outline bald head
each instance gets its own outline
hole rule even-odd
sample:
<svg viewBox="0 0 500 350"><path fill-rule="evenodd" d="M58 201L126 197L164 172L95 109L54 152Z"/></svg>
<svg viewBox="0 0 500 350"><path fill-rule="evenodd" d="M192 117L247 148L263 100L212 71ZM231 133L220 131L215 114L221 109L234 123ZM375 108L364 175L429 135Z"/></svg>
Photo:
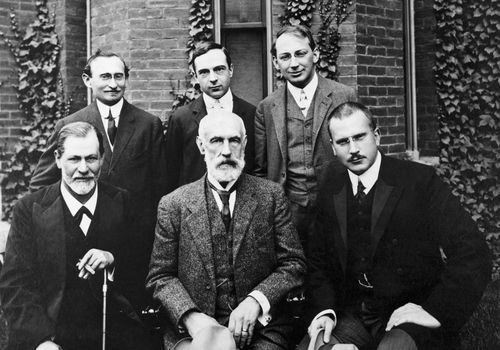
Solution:
<svg viewBox="0 0 500 350"><path fill-rule="evenodd" d="M207 172L219 182L228 182L234 180L239 177L244 167L244 152L247 140L245 127L241 118L237 115L233 113L221 110L211 111L200 121L196 143L207 164Z"/></svg>

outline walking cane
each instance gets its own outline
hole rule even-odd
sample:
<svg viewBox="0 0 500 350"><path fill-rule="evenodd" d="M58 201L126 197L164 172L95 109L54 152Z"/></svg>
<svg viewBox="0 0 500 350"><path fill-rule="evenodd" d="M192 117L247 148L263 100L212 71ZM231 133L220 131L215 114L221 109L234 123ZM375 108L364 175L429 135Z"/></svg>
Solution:
<svg viewBox="0 0 500 350"><path fill-rule="evenodd" d="M104 279L102 289L103 295L102 326L102 350L106 350L106 318L107 290L107 271L105 268L103 272L104 276Z"/></svg>

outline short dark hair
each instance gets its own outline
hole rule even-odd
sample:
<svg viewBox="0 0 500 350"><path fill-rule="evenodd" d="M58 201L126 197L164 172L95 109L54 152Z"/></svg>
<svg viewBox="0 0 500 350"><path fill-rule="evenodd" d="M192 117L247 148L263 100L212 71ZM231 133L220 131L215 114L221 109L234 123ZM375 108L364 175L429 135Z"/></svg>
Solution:
<svg viewBox="0 0 500 350"><path fill-rule="evenodd" d="M290 25L281 28L278 32L275 39L272 44L271 53L273 57L276 57L276 42L279 37L284 34L291 34L302 38L306 38L308 40L311 50L314 50L316 47L315 41L312 33L309 28L303 25Z"/></svg>
<svg viewBox="0 0 500 350"><path fill-rule="evenodd" d="M192 66L194 72L196 75L195 60L196 58L206 53L211 50L218 49L222 50L224 54L226 57L228 68L231 68L231 58L228 51L225 47L220 44L216 43L212 41L202 41L197 44L195 49L192 54L192 56L189 62L189 65Z"/></svg>
<svg viewBox="0 0 500 350"><path fill-rule="evenodd" d="M376 121L373 116L370 110L364 105L360 103L352 101L348 101L341 104L334 109L328 117L328 125L332 119L341 119L346 118L352 115L357 112L361 112L365 115L369 122L371 128L374 130L377 128ZM328 127L328 131L331 138L330 128Z"/></svg>
<svg viewBox="0 0 500 350"><path fill-rule="evenodd" d="M83 74L87 74L90 78L92 76L91 67L91 63L96 59L100 57L116 57L121 60L124 66L124 73L126 78L130 77L129 76L129 68L122 57L115 53L111 52L105 52L100 49L98 49L87 61L87 62L83 70Z"/></svg>
<svg viewBox="0 0 500 350"><path fill-rule="evenodd" d="M99 143L99 152L101 156L104 154L104 145L103 136L97 128L91 124L86 122L73 122L66 125L58 132L57 137L57 141L56 145L59 156L61 156L64 152L64 143L68 137L85 137L93 131L96 135Z"/></svg>

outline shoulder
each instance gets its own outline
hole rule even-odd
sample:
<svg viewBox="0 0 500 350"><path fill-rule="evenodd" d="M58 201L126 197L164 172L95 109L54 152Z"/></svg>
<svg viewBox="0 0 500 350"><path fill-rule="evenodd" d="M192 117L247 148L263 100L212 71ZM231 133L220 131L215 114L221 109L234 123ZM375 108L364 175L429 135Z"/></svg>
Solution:
<svg viewBox="0 0 500 350"><path fill-rule="evenodd" d="M318 88L330 90L336 93L354 94L354 89L346 85L340 83L333 80L327 79L320 76L318 78Z"/></svg>
<svg viewBox="0 0 500 350"><path fill-rule="evenodd" d="M246 110L255 111L256 108L257 107L247 101L233 94L233 103L238 106L239 109Z"/></svg>
<svg viewBox="0 0 500 350"><path fill-rule="evenodd" d="M244 173L242 175L246 184L245 187L252 189L253 192L257 193L258 197L265 197L269 196L273 197L280 196L284 196L283 188L279 183L272 181L262 177L258 177Z"/></svg>
<svg viewBox="0 0 500 350"><path fill-rule="evenodd" d="M259 103L259 105L270 105L274 103L276 101L282 98L283 98L286 87L286 84L284 84L270 94Z"/></svg>
<svg viewBox="0 0 500 350"><path fill-rule="evenodd" d="M418 183L425 184L436 176L436 172L434 167L413 161L399 159L388 156L383 156L382 161L380 177L386 181L397 183L401 185L412 183Z"/></svg>
<svg viewBox="0 0 500 350"><path fill-rule="evenodd" d="M124 100L124 105L122 108L123 113L131 114L135 116L139 117L138 121L144 123L156 124L161 122L160 118Z"/></svg>
<svg viewBox="0 0 500 350"><path fill-rule="evenodd" d="M178 108L172 113L171 118L175 120L176 119L185 120L181 118L184 118L195 115L194 114L194 110L197 109L202 109L204 108L204 104L202 96L201 96L196 99L190 102L189 103Z"/></svg>
<svg viewBox="0 0 500 350"><path fill-rule="evenodd" d="M186 184L182 186L162 197L159 206L183 206L189 202L196 201L195 198L199 198L203 196L205 176L191 183Z"/></svg>
<svg viewBox="0 0 500 350"><path fill-rule="evenodd" d="M128 199L130 195L128 191L128 190L112 185L106 182L100 181L99 180L98 186L99 192L106 196L107 196L113 199L123 201L121 200L126 200Z"/></svg>

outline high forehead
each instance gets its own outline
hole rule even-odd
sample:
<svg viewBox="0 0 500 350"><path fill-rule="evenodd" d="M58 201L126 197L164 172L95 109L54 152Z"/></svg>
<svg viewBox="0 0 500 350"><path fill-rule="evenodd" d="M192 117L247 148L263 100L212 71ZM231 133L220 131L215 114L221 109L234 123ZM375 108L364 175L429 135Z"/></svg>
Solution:
<svg viewBox="0 0 500 350"><path fill-rule="evenodd" d="M92 74L115 73L124 73L125 69L123 62L119 58L115 56L105 57L106 56L101 56L96 58L91 62L90 66Z"/></svg>
<svg viewBox="0 0 500 350"><path fill-rule="evenodd" d="M202 127L203 128L201 131L204 137L210 138L215 137L219 137L228 138L236 136L243 136L243 129L242 122L237 118L229 116L211 116L205 120Z"/></svg>
<svg viewBox="0 0 500 350"><path fill-rule="evenodd" d="M227 65L227 61L226 57L224 53L221 49L213 49L195 58L194 63L197 70L199 70L202 68L209 68L221 65Z"/></svg>
<svg viewBox="0 0 500 350"><path fill-rule="evenodd" d="M276 52L277 54L285 52L291 52L295 51L299 49L311 49L308 38L300 36L298 33L285 33L276 39Z"/></svg>
<svg viewBox="0 0 500 350"><path fill-rule="evenodd" d="M99 154L99 142L97 136L95 132L91 131L86 136L82 136L70 135L64 140L63 147L63 155L78 155Z"/></svg>
<svg viewBox="0 0 500 350"><path fill-rule="evenodd" d="M329 126L332 136L335 138L347 137L355 135L361 132L365 132L371 130L370 122L367 116L361 111L355 111L353 114L339 118L332 118L330 121Z"/></svg>

